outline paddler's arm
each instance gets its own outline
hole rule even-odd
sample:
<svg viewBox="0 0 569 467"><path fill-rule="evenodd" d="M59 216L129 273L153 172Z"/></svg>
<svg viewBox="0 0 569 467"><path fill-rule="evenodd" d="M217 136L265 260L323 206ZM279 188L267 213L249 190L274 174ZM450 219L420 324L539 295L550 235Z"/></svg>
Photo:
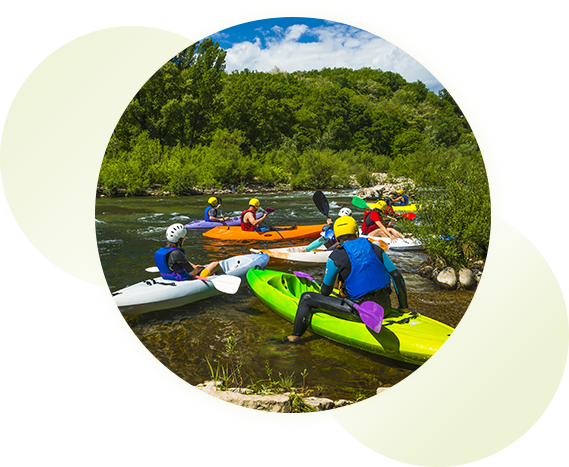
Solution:
<svg viewBox="0 0 569 467"><path fill-rule="evenodd" d="M328 296L332 293L338 277L339 277L339 269L331 258L328 258L326 265L326 269L321 289L321 295Z"/></svg>
<svg viewBox="0 0 569 467"><path fill-rule="evenodd" d="M393 281L398 299L399 303L399 309L407 309L408 307L406 286L403 277L392 262L391 260L384 251L382 254L383 265L384 264Z"/></svg>
<svg viewBox="0 0 569 467"><path fill-rule="evenodd" d="M170 254L168 260L168 265L170 269L175 271L182 269L186 270L189 274L195 275L199 266L192 263L188 261L183 252L179 250L173 250Z"/></svg>
<svg viewBox="0 0 569 467"><path fill-rule="evenodd" d="M255 226L260 223L266 218L268 214L266 213L261 217L257 220L256 217L252 212L249 213L245 214L244 219L244 221L246 221L252 225Z"/></svg>

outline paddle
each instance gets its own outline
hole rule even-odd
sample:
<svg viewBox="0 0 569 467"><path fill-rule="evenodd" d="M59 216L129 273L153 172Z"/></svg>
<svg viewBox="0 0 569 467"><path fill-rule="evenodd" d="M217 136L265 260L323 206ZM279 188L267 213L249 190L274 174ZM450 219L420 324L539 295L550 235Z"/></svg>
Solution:
<svg viewBox="0 0 569 467"><path fill-rule="evenodd" d="M406 219L411 220L415 219L416 215L415 213L405 213L401 216Z"/></svg>
<svg viewBox="0 0 569 467"><path fill-rule="evenodd" d="M352 204L357 207L363 209L369 209L368 203L363 199L362 198L355 196L357 197L352 198Z"/></svg>
<svg viewBox="0 0 569 467"><path fill-rule="evenodd" d="M313 201L317 208L322 214L328 218L329 216L329 204L327 199L325 195L320 191L316 191L313 196Z"/></svg>
<svg viewBox="0 0 569 467"><path fill-rule="evenodd" d="M193 276L194 278L199 280L211 282L215 288L219 291L223 293L230 294L235 294L238 290L240 286L241 282L241 278L236 276L228 275L221 275L217 276L205 277L197 276ZM149 267L145 269L145 271L153 273L159 272L158 267Z"/></svg>
<svg viewBox="0 0 569 467"><path fill-rule="evenodd" d="M376 333L379 333L381 329L384 316L384 309L377 303L371 301L367 301L359 305L343 297L341 297L344 301L357 310L363 323ZM298 271L294 271L293 274L300 278L305 278L316 283L316 282L309 274Z"/></svg>

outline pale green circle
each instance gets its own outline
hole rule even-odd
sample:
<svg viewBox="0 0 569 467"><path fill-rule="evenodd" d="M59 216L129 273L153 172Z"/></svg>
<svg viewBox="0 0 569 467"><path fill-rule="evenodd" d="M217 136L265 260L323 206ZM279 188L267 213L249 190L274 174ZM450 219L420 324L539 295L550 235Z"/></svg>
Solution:
<svg viewBox="0 0 569 467"><path fill-rule="evenodd" d="M466 315L447 343L427 364L396 386L378 396L346 408L332 411L334 418L356 439L380 454L410 464L436 466L457 465L479 460L506 447L528 430L543 413L558 387L565 365L569 341L566 310L559 287L548 265L534 247L518 232L499 220L493 219L490 253L483 279ZM81 37L57 50L36 68L20 89L6 119L0 152L3 185L13 214L28 239L47 259L68 273L86 281L105 286L98 253L94 225L95 187L104 151L113 129L128 103L141 86L164 62L191 43L188 39L159 29L130 27L104 30ZM59 249L62 239L69 240L77 232L81 233L83 267L78 271L74 251Z"/></svg>

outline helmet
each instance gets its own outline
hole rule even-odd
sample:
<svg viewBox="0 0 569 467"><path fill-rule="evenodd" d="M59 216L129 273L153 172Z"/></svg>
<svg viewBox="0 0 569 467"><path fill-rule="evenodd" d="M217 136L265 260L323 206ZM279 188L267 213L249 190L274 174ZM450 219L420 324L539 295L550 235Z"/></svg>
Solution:
<svg viewBox="0 0 569 467"><path fill-rule="evenodd" d="M400 189L396 191L398 192L397 193L400 195L402 195L404 192L404 190Z"/></svg>
<svg viewBox="0 0 569 467"><path fill-rule="evenodd" d="M333 229L336 239L344 235L354 235L359 236L359 230L358 225L354 218L350 216L342 216L337 219L334 223Z"/></svg>
<svg viewBox="0 0 569 467"><path fill-rule="evenodd" d="M208 204L211 204L209 205L214 206L221 203L219 199L219 198L213 196L208 199Z"/></svg>
<svg viewBox="0 0 569 467"><path fill-rule="evenodd" d="M381 211L385 210L387 207L387 203L384 201L380 201L382 200L378 201L375 204L371 205L370 206L371 209L375 209Z"/></svg>
<svg viewBox="0 0 569 467"><path fill-rule="evenodd" d="M172 225L167 229L166 233L166 237L169 242L175 243L182 238L186 237L187 231L185 227L181 223L177 223Z"/></svg>
<svg viewBox="0 0 569 467"><path fill-rule="evenodd" d="M260 207L260 201L258 199L254 198L249 201L249 205L258 208Z"/></svg>
<svg viewBox="0 0 569 467"><path fill-rule="evenodd" d="M341 209L340 210L338 214L340 217L345 216L351 216L352 214L352 213L351 209L345 207Z"/></svg>

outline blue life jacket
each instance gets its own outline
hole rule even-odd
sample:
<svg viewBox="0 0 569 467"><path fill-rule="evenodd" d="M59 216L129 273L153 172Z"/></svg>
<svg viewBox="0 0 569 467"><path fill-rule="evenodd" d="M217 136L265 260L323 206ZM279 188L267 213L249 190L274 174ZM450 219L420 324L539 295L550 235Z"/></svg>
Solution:
<svg viewBox="0 0 569 467"><path fill-rule="evenodd" d="M204 220L206 221L210 221L210 214L211 210L213 210L213 213L211 214L213 217L217 217L217 210L211 206L207 206L204 211Z"/></svg>
<svg viewBox="0 0 569 467"><path fill-rule="evenodd" d="M404 199L405 200L401 203L400 204L401 206L405 206L409 204L409 199L407 195L402 195L402 196Z"/></svg>
<svg viewBox="0 0 569 467"><path fill-rule="evenodd" d="M391 282L391 277L383 263L378 257L369 240L364 237L344 242L343 246L348 255L351 266L351 270L349 275L343 283L346 292L351 299L357 299L367 294L389 286Z"/></svg>
<svg viewBox="0 0 569 467"><path fill-rule="evenodd" d="M183 268L179 270L175 271L172 270L168 267L167 256L170 253L174 250L178 249L184 252L183 249L174 247L170 248L161 247L160 249L156 251L154 256L156 265L160 272L162 278L168 280L182 281L190 278L189 273Z"/></svg>

